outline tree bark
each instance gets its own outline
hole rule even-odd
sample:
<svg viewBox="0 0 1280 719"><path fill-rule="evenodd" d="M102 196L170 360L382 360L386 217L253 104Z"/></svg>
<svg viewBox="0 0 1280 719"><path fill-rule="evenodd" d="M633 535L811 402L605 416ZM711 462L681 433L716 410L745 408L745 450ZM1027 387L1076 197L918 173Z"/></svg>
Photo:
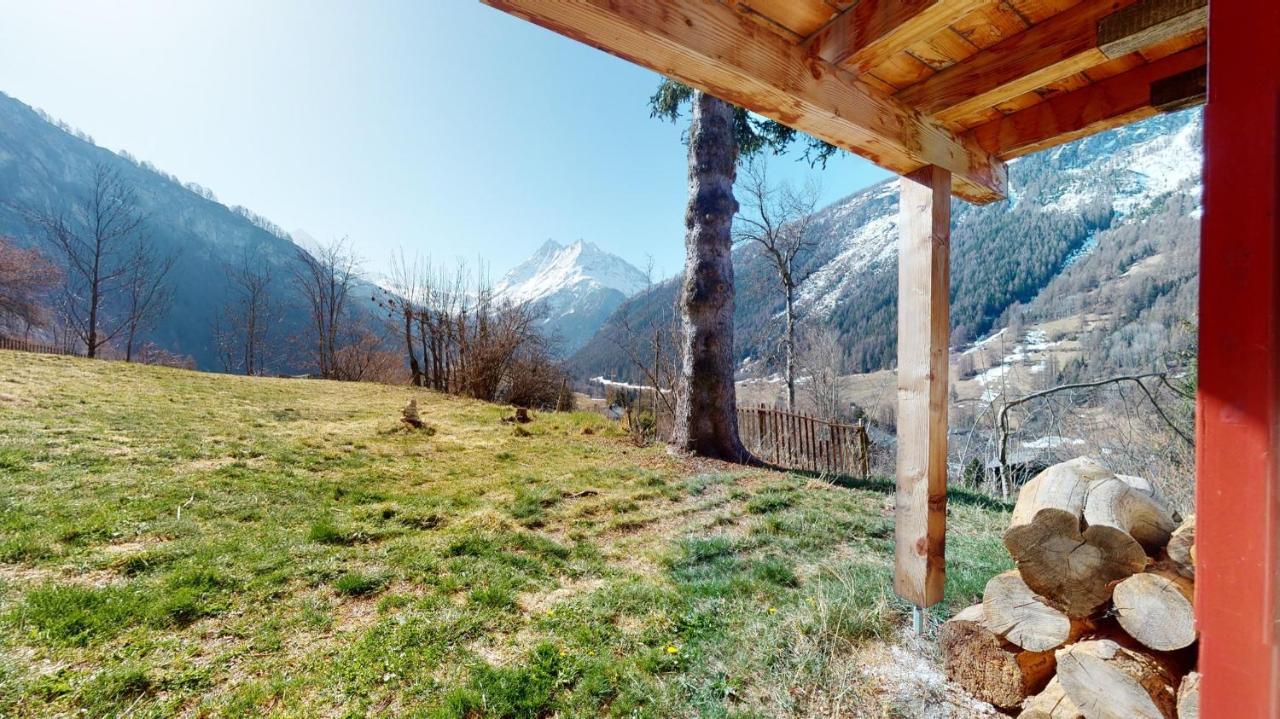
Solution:
<svg viewBox="0 0 1280 719"><path fill-rule="evenodd" d="M1165 549L1168 560L1176 564L1180 572L1189 577L1194 577L1195 569L1195 514L1185 518L1182 524L1173 533Z"/></svg>
<svg viewBox="0 0 1280 719"><path fill-rule="evenodd" d="M734 284L731 225L738 206L733 194L737 155L732 106L700 91L693 99L693 117L689 137L689 199L685 217L686 235L686 267L680 302L683 353L678 388L673 444L678 448L704 456L740 463L752 459L739 439L736 412L733 345Z"/></svg>
<svg viewBox="0 0 1280 719"><path fill-rule="evenodd" d="M1029 652L1006 641L986 626L983 605L973 605L943 624L939 631L939 642L947 677L977 698L1006 710L1016 708L1027 697L1042 690L1054 674L1055 658L1053 652Z"/></svg>

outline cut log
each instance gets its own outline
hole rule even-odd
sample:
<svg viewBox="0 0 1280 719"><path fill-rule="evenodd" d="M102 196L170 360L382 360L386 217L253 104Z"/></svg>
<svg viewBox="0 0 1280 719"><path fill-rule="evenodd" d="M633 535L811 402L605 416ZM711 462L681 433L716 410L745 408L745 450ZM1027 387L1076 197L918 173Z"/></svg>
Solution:
<svg viewBox="0 0 1280 719"><path fill-rule="evenodd" d="M1040 473L1021 488L1011 519L1010 527L1030 524L1041 510L1050 508L1063 511L1077 517L1082 515L1090 482L1112 475L1110 471L1100 463L1088 457L1082 457L1051 466Z"/></svg>
<svg viewBox="0 0 1280 719"><path fill-rule="evenodd" d="M1134 649L1125 648L1110 639L1077 642L1057 651L1058 677L1065 691L1084 716L1090 719L1174 719L1176 715L1176 697L1177 674L1160 657Z"/></svg>
<svg viewBox="0 0 1280 719"><path fill-rule="evenodd" d="M1155 483L1146 478L1130 475L1116 474L1115 477L1129 485L1132 488L1145 494L1167 509L1170 505L1164 494Z"/></svg>
<svg viewBox="0 0 1280 719"><path fill-rule="evenodd" d="M1192 580L1179 573L1175 566L1163 565L1125 579L1116 585L1113 595L1115 613L1122 628L1131 636L1145 646L1158 651L1176 651L1190 646L1197 638L1193 605L1194 587Z"/></svg>
<svg viewBox="0 0 1280 719"><path fill-rule="evenodd" d="M983 598L983 607L986 627L1022 649L1038 652L1056 649L1081 633L1086 622L1072 620L1063 612L1051 606L1028 587L1017 570L1013 570L994 577L987 583Z"/></svg>
<svg viewBox="0 0 1280 719"><path fill-rule="evenodd" d="M1087 617L1110 599L1112 583L1144 570L1148 559L1141 545L1129 535L1109 527L1090 527L1082 531L1080 517L1062 510L1048 507L1040 511L1030 523L1010 528L1004 535L1004 544L1015 561L1022 578L1033 591L1058 605L1069 617Z"/></svg>
<svg viewBox="0 0 1280 719"><path fill-rule="evenodd" d="M1166 555L1169 560L1177 565L1183 573L1189 576L1194 576L1195 520L1195 515L1191 514L1183 522L1173 533L1166 548Z"/></svg>
<svg viewBox="0 0 1280 719"><path fill-rule="evenodd" d="M1003 639L985 626L983 605L973 605L943 624L939 632L939 641L948 678L962 687L975 697L1006 710L1016 708L1028 697L1042 690L1052 677L1055 664L1054 652L1031 652L1023 650Z"/></svg>
<svg viewBox="0 0 1280 719"><path fill-rule="evenodd" d="M1149 552L1153 554L1166 545L1177 525L1166 505L1154 495L1135 487L1129 482L1119 477L1108 477L1089 484L1083 517L1089 528L1105 528L1116 530L1137 540Z"/></svg>
<svg viewBox="0 0 1280 719"><path fill-rule="evenodd" d="M1059 680L1055 677L1049 683L1042 692L1027 700L1017 719L1084 719L1078 708L1066 693Z"/></svg>
<svg viewBox="0 0 1280 719"><path fill-rule="evenodd" d="M1179 719L1200 719L1200 674L1192 671L1183 678L1178 690L1177 711Z"/></svg>

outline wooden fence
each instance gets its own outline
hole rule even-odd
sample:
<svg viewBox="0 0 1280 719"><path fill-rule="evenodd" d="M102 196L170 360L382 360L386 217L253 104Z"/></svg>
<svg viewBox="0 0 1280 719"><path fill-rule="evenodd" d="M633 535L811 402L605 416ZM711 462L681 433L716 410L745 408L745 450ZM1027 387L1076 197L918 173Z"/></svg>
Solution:
<svg viewBox="0 0 1280 719"><path fill-rule="evenodd" d="M756 408L738 408L739 432L744 444L760 459L780 467L820 473L866 478L869 474L870 444L865 425L861 423L854 425L829 422L812 417L782 410L767 408L762 405Z"/></svg>
<svg viewBox="0 0 1280 719"><path fill-rule="evenodd" d="M0 336L0 350L10 350L37 353L78 356L83 354L70 347L40 343Z"/></svg>

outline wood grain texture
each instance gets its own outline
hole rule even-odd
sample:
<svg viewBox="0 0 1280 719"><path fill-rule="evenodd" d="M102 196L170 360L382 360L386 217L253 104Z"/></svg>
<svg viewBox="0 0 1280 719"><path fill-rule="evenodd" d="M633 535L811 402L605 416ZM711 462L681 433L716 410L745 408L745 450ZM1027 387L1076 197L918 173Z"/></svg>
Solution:
<svg viewBox="0 0 1280 719"><path fill-rule="evenodd" d="M1097 25L1101 19L1131 4L1135 0L1088 0L1079 5L1013 36L902 91L897 97L905 103L945 122L962 122L964 117L1103 63L1109 59L1097 47Z"/></svg>
<svg viewBox="0 0 1280 719"><path fill-rule="evenodd" d="M858 73L865 72L889 60L892 56L916 43L928 40L942 29L980 7L990 4L992 0L862 0L836 17L808 41L809 52L835 65L841 65Z"/></svg>
<svg viewBox="0 0 1280 719"><path fill-rule="evenodd" d="M932 165L901 178L899 233L898 336L898 451L895 514L895 591L900 597L918 606L929 606L942 600L944 580L947 466L949 311L950 200L946 188L951 184L948 171Z"/></svg>
<svg viewBox="0 0 1280 719"><path fill-rule="evenodd" d="M1157 114L1159 110L1152 105L1151 86L1153 82L1204 66L1207 56L1205 47L1201 46L1147 65L1142 65L1075 91L1058 95L1043 102L979 126L970 131L970 137L987 151L1004 159L1011 159Z"/></svg>
<svg viewBox="0 0 1280 719"><path fill-rule="evenodd" d="M698 0L673 0L661 3L625 3L606 0L485 0L489 5L684 82L727 101L752 110L848 150L902 175L930 164L952 172L954 193L973 202L987 202L1003 198L1007 190L1006 168L974 145L969 147L952 132L833 66L747 19L726 5Z"/></svg>
<svg viewBox="0 0 1280 719"><path fill-rule="evenodd" d="M1174 37L1184 35L1206 26L1208 17L1208 0L1140 0L1136 4L1103 18L1098 25L1098 48L1109 58L1116 58Z"/></svg>

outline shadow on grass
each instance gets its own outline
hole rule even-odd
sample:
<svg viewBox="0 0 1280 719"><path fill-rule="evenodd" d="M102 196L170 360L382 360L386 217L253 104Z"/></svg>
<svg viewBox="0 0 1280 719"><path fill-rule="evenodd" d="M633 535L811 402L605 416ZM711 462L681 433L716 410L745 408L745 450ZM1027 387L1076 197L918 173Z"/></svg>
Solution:
<svg viewBox="0 0 1280 719"><path fill-rule="evenodd" d="M893 494L895 490L895 483L892 479L881 477L860 478L847 475L833 475L827 473L793 469L765 464L764 466L770 469L795 475L825 481L842 488L863 490L885 494ZM948 502L972 506L995 511L1010 511L1014 505L990 496L969 490L949 486L947 492Z"/></svg>

